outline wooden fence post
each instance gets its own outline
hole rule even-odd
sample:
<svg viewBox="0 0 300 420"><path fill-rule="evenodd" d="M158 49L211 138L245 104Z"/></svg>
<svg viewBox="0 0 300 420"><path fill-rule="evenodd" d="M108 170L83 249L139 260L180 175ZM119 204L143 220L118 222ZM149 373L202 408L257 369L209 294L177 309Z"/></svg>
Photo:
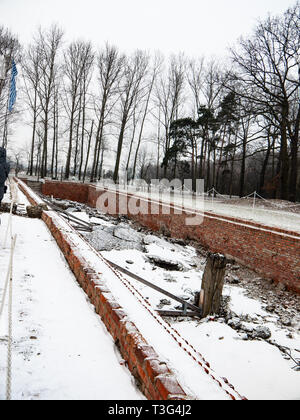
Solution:
<svg viewBox="0 0 300 420"><path fill-rule="evenodd" d="M215 314L219 314L221 306L221 302L227 260L223 255L209 253L208 258L203 277L200 295L200 299L199 304L202 308L202 314L203 318L209 315Z"/></svg>

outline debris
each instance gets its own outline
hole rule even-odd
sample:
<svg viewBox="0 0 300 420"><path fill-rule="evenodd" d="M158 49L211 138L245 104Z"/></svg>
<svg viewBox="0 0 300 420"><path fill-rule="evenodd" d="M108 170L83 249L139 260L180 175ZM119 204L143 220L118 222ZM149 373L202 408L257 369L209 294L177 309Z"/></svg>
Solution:
<svg viewBox="0 0 300 420"><path fill-rule="evenodd" d="M240 279L236 276L231 274L228 274L225 279L226 282L230 284L236 285L241 283Z"/></svg>
<svg viewBox="0 0 300 420"><path fill-rule="evenodd" d="M270 338L272 334L271 333L270 329L266 327L260 326L258 327L256 327L253 333L254 336L258 338L260 338L266 340Z"/></svg>
<svg viewBox="0 0 300 420"><path fill-rule="evenodd" d="M12 204L4 202L0 204L0 212L3 213L10 213L11 205ZM17 210L17 206L15 203L13 206L12 213L15 214L16 214Z"/></svg>
<svg viewBox="0 0 300 420"><path fill-rule="evenodd" d="M146 258L152 263L153 263L159 267L170 271L184 271L184 266L179 262L175 260L173 260L156 255L147 255Z"/></svg>
<svg viewBox="0 0 300 420"><path fill-rule="evenodd" d="M281 324L287 327L291 326L292 324L292 323L291 319L287 318L281 318L280 323L281 321Z"/></svg>
<svg viewBox="0 0 300 420"><path fill-rule="evenodd" d="M240 335L240 339L244 341L248 341L249 339L249 338L248 334L244 333Z"/></svg>
<svg viewBox="0 0 300 420"><path fill-rule="evenodd" d="M240 329L242 324L241 323L241 322L239 318L233 318L228 321L228 326L229 326L235 330L239 330Z"/></svg>
<svg viewBox="0 0 300 420"><path fill-rule="evenodd" d="M160 305L168 306L171 305L171 301L166 299L161 299L160 301Z"/></svg>
<svg viewBox="0 0 300 420"><path fill-rule="evenodd" d="M38 218L40 219L44 210L47 211L48 209L47 205L41 204L40 205L34 206L27 206L26 208L28 217L31 218Z"/></svg>
<svg viewBox="0 0 300 420"><path fill-rule="evenodd" d="M172 275L168 273L164 273L164 280L170 283L176 283L177 281Z"/></svg>

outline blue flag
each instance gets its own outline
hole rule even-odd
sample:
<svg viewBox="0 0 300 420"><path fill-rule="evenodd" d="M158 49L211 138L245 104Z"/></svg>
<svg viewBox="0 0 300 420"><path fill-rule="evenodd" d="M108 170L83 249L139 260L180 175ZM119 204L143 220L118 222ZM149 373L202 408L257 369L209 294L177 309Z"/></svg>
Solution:
<svg viewBox="0 0 300 420"><path fill-rule="evenodd" d="M9 102L9 104L8 108L9 112L12 112L14 104L15 104L17 94L16 87L16 77L18 73L15 62L13 60L12 65L12 69L10 87Z"/></svg>

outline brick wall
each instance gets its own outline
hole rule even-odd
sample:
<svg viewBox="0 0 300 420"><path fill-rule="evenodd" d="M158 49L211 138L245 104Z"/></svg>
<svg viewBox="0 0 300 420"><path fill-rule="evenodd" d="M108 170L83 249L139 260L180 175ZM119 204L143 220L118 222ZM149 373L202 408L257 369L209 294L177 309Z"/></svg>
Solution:
<svg viewBox="0 0 300 420"><path fill-rule="evenodd" d="M285 284L290 290L300 293L300 235L296 233L277 228L270 227L239 219L205 213L203 223L197 226L186 226L185 221L186 217L191 217L191 214L184 213L180 215L175 213L172 207L169 215L164 215L163 207L160 203L158 215L144 214L133 215L129 214L130 218L134 219L142 225L154 231L161 231L169 232L172 237L182 239L190 239L198 242L203 246L212 251L221 253L252 269L263 276ZM105 191L97 189L94 185L70 183L46 182L43 187L44 194L75 201L84 202L92 207L96 207L97 199Z"/></svg>
<svg viewBox="0 0 300 420"><path fill-rule="evenodd" d="M52 196L56 198L59 198L74 201L81 203L87 203L89 190L89 185L80 183L72 182L47 181L46 181L42 187L42 193L45 195Z"/></svg>

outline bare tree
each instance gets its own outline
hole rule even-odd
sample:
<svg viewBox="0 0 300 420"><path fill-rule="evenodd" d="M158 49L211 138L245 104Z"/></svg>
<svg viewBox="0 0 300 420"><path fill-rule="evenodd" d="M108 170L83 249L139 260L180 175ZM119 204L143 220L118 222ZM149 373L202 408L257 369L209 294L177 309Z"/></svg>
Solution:
<svg viewBox="0 0 300 420"><path fill-rule="evenodd" d="M259 23L252 37L247 39L241 38L239 44L239 49L232 50L232 57L239 71L237 76L247 89L247 96L255 105L257 112L266 116L270 115L274 121L278 124L280 131L280 197L286 200L289 196L289 174L290 168L288 144L289 129L291 125L291 108L299 86L297 57L294 53L300 50L299 23L300 5L298 1L296 6L288 10L283 17L271 17ZM293 177L295 180L297 165L294 161L294 172ZM296 146L294 151L296 155Z"/></svg>
<svg viewBox="0 0 300 420"><path fill-rule="evenodd" d="M92 122L90 131L88 140L88 144L86 158L85 165L83 173L83 182L85 182L88 166L89 159L91 146L91 141L93 133L94 125L94 119Z"/></svg>
<svg viewBox="0 0 300 420"><path fill-rule="evenodd" d="M41 112L41 108L38 95L39 84L41 76L40 71L39 62L41 58L40 55L40 50L32 45L28 47L23 65L24 90L25 92L25 100L30 111L32 116L32 127L31 148L29 168L28 174L32 176L34 168L34 155L36 143L36 133L38 118Z"/></svg>
<svg viewBox="0 0 300 420"><path fill-rule="evenodd" d="M137 160L140 148L142 142L142 138L145 124L148 113L151 97L156 80L158 75L161 70L162 61L162 57L160 55L156 55L154 59L153 66L148 84L146 86L146 90L147 92L143 111L141 124L139 132L138 140L135 155L133 169L132 178L134 179L136 174L136 170Z"/></svg>
<svg viewBox="0 0 300 420"><path fill-rule="evenodd" d="M143 51L136 51L132 57L127 58L124 67L119 108L120 129L118 138L117 153L113 179L117 182L119 175L119 171L123 146L124 137L128 122L131 118L134 110L134 106L137 102L137 98L143 90L142 87L142 82L146 74L149 62L149 58Z"/></svg>
<svg viewBox="0 0 300 420"><path fill-rule="evenodd" d="M66 97L65 107L69 118L69 141L66 164L65 171L65 179L68 179L70 175L73 146L74 132L76 136L76 146L74 166L74 171L76 172L78 148L79 131L79 127L81 123L81 114L83 111L83 127L85 124L85 111L87 90L90 82L94 56L92 49L91 43L87 43L82 41L77 41L70 44L64 55L64 71L67 81L67 85L65 89ZM84 133L84 126L81 131ZM76 123L77 125L77 134L76 131Z"/></svg>
<svg viewBox="0 0 300 420"><path fill-rule="evenodd" d="M59 66L58 61L58 57L59 49L61 45L63 36L63 32L57 25L52 25L50 29L43 31L40 27L35 39L34 46L38 51L39 60L38 64L40 77L38 91L39 100L42 111L41 115L43 127L43 145L42 158L40 172L41 177L47 176L48 166L48 142L49 126L51 118L51 112L52 102L55 90L55 80L57 76Z"/></svg>
<svg viewBox="0 0 300 420"><path fill-rule="evenodd" d="M12 59L17 60L19 59L19 56L21 47L18 38L14 35L7 29L4 26L0 25L0 56L2 56L4 69L2 69L4 78L0 80L0 99L4 87L8 80L9 72L11 68Z"/></svg>
<svg viewBox="0 0 300 420"><path fill-rule="evenodd" d="M203 101L204 95L203 95L205 80L204 81L205 75L205 61L204 57L197 60L195 59L189 60L186 70L187 79L192 95L192 103L194 118L198 117L198 112L201 105L203 105Z"/></svg>
<svg viewBox="0 0 300 420"><path fill-rule="evenodd" d="M97 117L97 128L91 177L91 183L96 180L99 173L99 165L102 141L103 141L104 129L107 119L112 112L115 106L120 94L119 86L120 78L122 74L125 57L119 53L116 47L106 44L106 48L99 52L97 61L98 67L98 80L100 88L100 96L95 98L95 105Z"/></svg>
<svg viewBox="0 0 300 420"><path fill-rule="evenodd" d="M164 151L166 155L171 146L171 139L169 133L171 123L179 118L179 110L184 98L183 96L184 92L185 72L185 62L184 57L180 55L177 57L172 55L169 67L167 77L161 76L156 85L156 91L157 105L160 111L160 117L165 133L165 138ZM167 169L168 167L164 166L164 174L166 177Z"/></svg>

